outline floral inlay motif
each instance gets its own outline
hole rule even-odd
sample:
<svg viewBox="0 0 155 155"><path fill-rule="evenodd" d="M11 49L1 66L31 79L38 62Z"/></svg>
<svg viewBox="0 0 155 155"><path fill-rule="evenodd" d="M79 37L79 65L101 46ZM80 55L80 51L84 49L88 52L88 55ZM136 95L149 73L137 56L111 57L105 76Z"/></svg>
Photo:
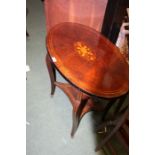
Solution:
<svg viewBox="0 0 155 155"><path fill-rule="evenodd" d="M80 42L75 42L74 45L75 50L79 53L78 54L88 60L92 60L92 61L96 59L96 57L93 53L89 47L82 42L78 41Z"/></svg>

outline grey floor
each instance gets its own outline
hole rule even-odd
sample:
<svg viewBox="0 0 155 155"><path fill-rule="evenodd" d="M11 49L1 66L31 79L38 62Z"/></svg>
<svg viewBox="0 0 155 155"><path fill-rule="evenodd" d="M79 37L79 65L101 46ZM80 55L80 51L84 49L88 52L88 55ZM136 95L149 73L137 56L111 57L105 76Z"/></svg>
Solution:
<svg viewBox="0 0 155 155"><path fill-rule="evenodd" d="M70 134L72 125L72 107L69 100L65 94L61 90L57 88L54 96L50 96L50 82L49 77L46 66L45 59L46 52L45 41L46 33L45 22L44 9L43 4L41 0L27 0L27 7L29 11L27 18L27 30L30 36L27 39L27 44L26 48L27 54L27 65L29 65L31 70L27 74L27 79L26 83L27 87L27 92L26 96L27 100L26 119L27 119L26 128L27 135L26 145L27 155L106 155L102 150L97 152L94 151L95 148L98 142L98 138L96 133L94 131L94 126L99 117L92 112L89 113L84 116L76 133L74 138L71 138ZM66 82L65 81L57 72L57 77L58 81ZM123 153L119 153L119 155L126 155Z"/></svg>
<svg viewBox="0 0 155 155"><path fill-rule="evenodd" d="M54 96L51 98L50 91L50 82L45 62L45 57L46 53L45 42L46 31L45 26L45 21L43 3L39 0L27 0L27 7L29 11L27 18L27 30L30 36L27 39L27 63L30 67L31 71L27 73L27 108L26 112L27 122L27 155L90 155L103 155L102 151L95 153L94 150L97 142L95 133L93 129L92 112L88 113L82 120L79 127L78 131L73 139L70 137L70 133L72 124L72 108L69 101L67 97L61 90L57 88ZM65 81L58 73L57 76L58 81Z"/></svg>

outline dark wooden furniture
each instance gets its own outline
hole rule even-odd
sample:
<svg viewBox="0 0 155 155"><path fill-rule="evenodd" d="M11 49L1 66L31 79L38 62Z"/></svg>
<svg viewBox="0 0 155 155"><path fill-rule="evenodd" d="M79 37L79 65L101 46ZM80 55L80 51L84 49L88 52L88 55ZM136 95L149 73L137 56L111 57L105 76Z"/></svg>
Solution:
<svg viewBox="0 0 155 155"><path fill-rule="evenodd" d="M26 37L29 37L29 33L27 32L27 28L26 30ZM28 14L28 8L26 8L26 17Z"/></svg>
<svg viewBox="0 0 155 155"><path fill-rule="evenodd" d="M96 148L96 152L97 151L101 149L106 146L107 147L112 151L110 152L116 152L113 154L117 154L114 147L110 142L111 139L115 136L116 139L117 137L117 141L122 143L127 152L129 151L129 106L128 102L124 103L125 100L128 94L126 94L119 98L120 99L116 102L115 103L115 109L113 106L113 109L111 113L110 114L110 118L107 119L103 118L103 122L97 127L97 132L102 134L103 137L101 141Z"/></svg>
<svg viewBox="0 0 155 155"><path fill-rule="evenodd" d="M100 110L103 108L96 105L92 99L93 96L97 97L106 98L113 101L113 99L123 95L128 92L128 64L120 53L118 48L111 43L110 41L93 29L83 25L75 23L66 22L57 25L51 29L48 33L46 40L47 49L48 53L46 59L47 65L51 80L52 94L54 94L55 86L57 86L63 90L69 98L72 104L73 108L73 124L72 131L71 135L73 136L78 126L80 121L84 114L92 110ZM61 83L56 81L55 67L61 74L69 83Z"/></svg>
<svg viewBox="0 0 155 155"><path fill-rule="evenodd" d="M120 29L121 26L123 22L123 20L127 20L123 17L127 16L127 14L126 9L129 8L129 0L108 0L108 2L106 8L105 15L103 21L101 33L105 36L112 42L115 44L118 37L118 36Z"/></svg>

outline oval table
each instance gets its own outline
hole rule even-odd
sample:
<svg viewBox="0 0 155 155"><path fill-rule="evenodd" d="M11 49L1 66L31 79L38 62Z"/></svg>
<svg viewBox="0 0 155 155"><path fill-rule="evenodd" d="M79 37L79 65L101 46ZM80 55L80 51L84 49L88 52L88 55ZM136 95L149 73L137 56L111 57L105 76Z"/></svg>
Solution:
<svg viewBox="0 0 155 155"><path fill-rule="evenodd" d="M71 135L73 136L78 127L80 121L83 115L91 110L99 109L102 107L97 107L92 98L93 96L103 98L109 99L113 99L122 96L128 92L129 82L129 66L127 62L116 46L98 32L91 28L80 24L75 23L65 22L66 23L61 23L53 27L48 33L46 39L47 52L46 59L47 65L51 81L52 90L51 94L54 94L55 86L57 86L63 90L69 98L72 104L73 108L73 125ZM59 71L62 76L69 82L67 83L61 83L56 81L55 68Z"/></svg>

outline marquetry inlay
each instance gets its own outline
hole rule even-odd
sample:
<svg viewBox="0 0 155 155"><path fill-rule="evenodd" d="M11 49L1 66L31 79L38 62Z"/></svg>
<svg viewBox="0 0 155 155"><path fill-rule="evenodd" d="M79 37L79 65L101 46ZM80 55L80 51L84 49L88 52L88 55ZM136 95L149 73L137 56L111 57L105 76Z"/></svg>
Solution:
<svg viewBox="0 0 155 155"><path fill-rule="evenodd" d="M75 42L74 45L75 50L77 51L80 56L88 60L91 60L92 61L96 59L96 57L92 51L87 45L82 42L78 41L80 42Z"/></svg>

